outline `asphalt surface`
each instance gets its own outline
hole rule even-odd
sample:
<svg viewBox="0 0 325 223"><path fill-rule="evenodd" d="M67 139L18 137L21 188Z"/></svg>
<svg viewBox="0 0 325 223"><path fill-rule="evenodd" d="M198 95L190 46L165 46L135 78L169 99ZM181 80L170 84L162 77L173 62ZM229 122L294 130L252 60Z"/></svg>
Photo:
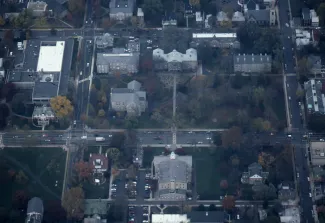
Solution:
<svg viewBox="0 0 325 223"><path fill-rule="evenodd" d="M300 204L302 208L303 213L302 214L303 222L307 222L310 223L315 221L312 214L313 207L313 203L312 198L309 197L309 193L311 192L309 180L308 182L307 178L309 175L308 169L307 158L305 157L306 149L305 143L301 143L301 139L302 137L301 133L295 133L295 131L292 131L292 142L295 147L294 154L295 154L296 172L300 174L297 180L300 197ZM282 0L278 2L279 14L281 29L281 37L283 45L284 61L284 68L285 74L289 74L296 73L295 68L294 46L292 38L294 30L290 26L290 20L289 9L290 11L288 0ZM292 129L302 131L304 130L303 125L301 121L300 111L300 107L297 100L296 91L298 86L298 82L296 76L287 76L286 80L287 96L288 103Z"/></svg>

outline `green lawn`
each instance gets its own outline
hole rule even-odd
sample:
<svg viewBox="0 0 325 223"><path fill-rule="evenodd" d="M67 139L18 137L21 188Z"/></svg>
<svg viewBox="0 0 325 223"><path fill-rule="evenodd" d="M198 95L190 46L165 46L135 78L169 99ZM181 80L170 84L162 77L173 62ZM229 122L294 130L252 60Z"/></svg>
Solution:
<svg viewBox="0 0 325 223"><path fill-rule="evenodd" d="M95 185L89 182L87 182L83 183L83 188L85 192L85 195L86 199L107 199L109 195L109 181L107 178L107 180L104 184L100 185Z"/></svg>
<svg viewBox="0 0 325 223"><path fill-rule="evenodd" d="M38 196L45 200L60 199L62 191L63 182L66 157L66 152L60 148L6 148L0 151L0 158L1 162L0 166L0 170L4 178L1 182L1 192L0 190L1 198L0 205L5 205L3 206L11 205L12 198L17 190L24 190L29 197ZM28 180L24 183L18 183L15 177L9 179L8 170L13 171L17 174L21 171L27 176ZM7 175L3 174L7 173Z"/></svg>

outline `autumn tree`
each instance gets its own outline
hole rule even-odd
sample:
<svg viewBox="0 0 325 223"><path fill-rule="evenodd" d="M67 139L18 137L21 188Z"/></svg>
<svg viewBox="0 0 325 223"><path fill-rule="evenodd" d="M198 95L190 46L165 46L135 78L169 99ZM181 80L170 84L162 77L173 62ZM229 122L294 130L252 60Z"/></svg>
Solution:
<svg viewBox="0 0 325 223"><path fill-rule="evenodd" d="M80 187L73 187L65 192L62 202L62 205L65 210L67 213L67 217L70 219L74 219L79 220L83 219L84 213L84 200L85 198L83 189Z"/></svg>
<svg viewBox="0 0 325 223"><path fill-rule="evenodd" d="M227 148L230 147L239 148L240 145L242 140L242 132L241 128L234 126L236 127L233 127L228 130L223 132L222 135L222 143L223 147Z"/></svg>
<svg viewBox="0 0 325 223"><path fill-rule="evenodd" d="M225 196L223 200L222 201L222 205L224 209L228 210L232 210L235 206L235 200L234 196Z"/></svg>
<svg viewBox="0 0 325 223"><path fill-rule="evenodd" d="M29 199L29 197L26 191L24 190L18 190L14 193L13 200L13 204L17 209L24 208L26 206Z"/></svg>
<svg viewBox="0 0 325 223"><path fill-rule="evenodd" d="M100 117L104 117L105 115L106 114L104 109L100 109L98 112L98 116Z"/></svg>
<svg viewBox="0 0 325 223"><path fill-rule="evenodd" d="M79 181L83 181L88 180L92 173L92 169L91 166L88 162L80 161L79 162L75 164L75 171L77 172Z"/></svg>
<svg viewBox="0 0 325 223"><path fill-rule="evenodd" d="M63 118L67 117L71 115L73 111L73 107L69 99L68 100L66 96L60 96L60 95L53 98L51 98L50 103L51 107L53 110L55 114L58 118Z"/></svg>
<svg viewBox="0 0 325 223"><path fill-rule="evenodd" d="M239 160L238 156L232 156L231 159L231 165L235 166L235 167L239 165L240 164L240 160Z"/></svg>
<svg viewBox="0 0 325 223"><path fill-rule="evenodd" d="M82 13L84 11L85 7L85 1L81 0L69 0L68 2L68 6L69 10L73 13Z"/></svg>
<svg viewBox="0 0 325 223"><path fill-rule="evenodd" d="M220 188L224 190L228 189L228 185L229 187L228 182L227 180L221 180L220 184Z"/></svg>
<svg viewBox="0 0 325 223"><path fill-rule="evenodd" d="M108 148L106 152L108 157L115 163L116 162L117 162L120 156L120 152L118 148L111 147L113 148Z"/></svg>
<svg viewBox="0 0 325 223"><path fill-rule="evenodd" d="M252 123L252 127L255 131L264 132L272 131L272 126L270 121L264 119L259 117L260 118L255 118Z"/></svg>

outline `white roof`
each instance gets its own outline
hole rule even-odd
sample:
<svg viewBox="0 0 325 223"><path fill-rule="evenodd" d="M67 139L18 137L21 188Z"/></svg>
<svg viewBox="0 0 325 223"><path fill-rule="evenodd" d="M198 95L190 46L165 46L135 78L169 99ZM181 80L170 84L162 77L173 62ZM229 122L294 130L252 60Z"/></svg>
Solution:
<svg viewBox="0 0 325 223"><path fill-rule="evenodd" d="M235 38L237 37L236 33L193 33L192 36L192 38Z"/></svg>
<svg viewBox="0 0 325 223"><path fill-rule="evenodd" d="M167 62L174 62L172 61L183 62L187 61L189 62L193 61L197 61L197 51L194 49L193 48L187 49L185 54L183 54L175 50L167 54L164 53L164 50L158 48L154 50L153 51L153 58L156 59L161 59Z"/></svg>
<svg viewBox="0 0 325 223"><path fill-rule="evenodd" d="M172 214L152 214L152 223L170 223L183 222L185 223L190 222L186 215Z"/></svg>
<svg viewBox="0 0 325 223"><path fill-rule="evenodd" d="M63 57L65 45L65 41L57 41L55 45L51 43L47 44L43 42L40 48L40 50L37 67L37 71L40 72L40 71L47 72L60 72L62 67Z"/></svg>
<svg viewBox="0 0 325 223"><path fill-rule="evenodd" d="M196 22L200 22L203 21L203 17L201 16L201 12L197 12L195 13L196 17Z"/></svg>
<svg viewBox="0 0 325 223"><path fill-rule="evenodd" d="M261 179L262 177L256 174L252 176L249 178L256 179Z"/></svg>

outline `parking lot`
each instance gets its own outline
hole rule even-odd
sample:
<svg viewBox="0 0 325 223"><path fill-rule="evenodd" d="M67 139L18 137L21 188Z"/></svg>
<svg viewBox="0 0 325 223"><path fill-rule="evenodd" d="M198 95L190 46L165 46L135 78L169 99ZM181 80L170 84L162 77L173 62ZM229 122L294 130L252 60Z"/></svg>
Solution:
<svg viewBox="0 0 325 223"><path fill-rule="evenodd" d="M149 206L129 206L128 209L128 223L148 223L149 221L149 214L150 210Z"/></svg>

